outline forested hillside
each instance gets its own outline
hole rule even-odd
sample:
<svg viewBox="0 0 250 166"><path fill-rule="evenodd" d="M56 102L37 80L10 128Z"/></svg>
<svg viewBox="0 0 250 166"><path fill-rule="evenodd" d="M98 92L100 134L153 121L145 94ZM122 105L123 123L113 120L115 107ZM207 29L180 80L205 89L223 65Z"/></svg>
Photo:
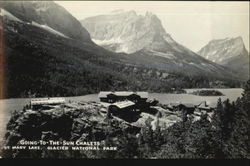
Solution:
<svg viewBox="0 0 250 166"><path fill-rule="evenodd" d="M221 86L237 86L237 81L219 81L219 85L216 85L217 79L213 78L198 76L186 76L182 74L171 73L149 66L145 66L133 64L131 60L124 54L118 54L110 52L90 43L85 43L55 35L37 27L23 23L19 23L6 19L4 22L4 53L6 61L5 71L7 91L5 97L25 97L30 95L37 96L67 96L82 95L92 93L96 93L102 90L145 90L155 92L171 92L172 88L178 89L183 88ZM228 84L229 82L233 84Z"/></svg>

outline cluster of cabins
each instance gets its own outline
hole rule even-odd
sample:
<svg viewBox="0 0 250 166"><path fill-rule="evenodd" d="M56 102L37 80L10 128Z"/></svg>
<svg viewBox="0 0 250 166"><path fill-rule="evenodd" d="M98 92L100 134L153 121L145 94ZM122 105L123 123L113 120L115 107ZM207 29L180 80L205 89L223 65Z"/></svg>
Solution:
<svg viewBox="0 0 250 166"><path fill-rule="evenodd" d="M101 91L98 96L101 102L109 103L109 108L112 110L118 111L121 110L125 110L140 111L141 109L145 109L149 108L149 107L157 104L159 102L156 100L148 100L148 92L137 92L121 91L115 92L105 91Z"/></svg>
<svg viewBox="0 0 250 166"><path fill-rule="evenodd" d="M105 91L101 91L98 95L99 98L101 102L114 103L116 102L128 100L133 102L135 103L142 102L146 102L146 101L148 98L148 92L137 92L121 91L115 92Z"/></svg>
<svg viewBox="0 0 250 166"><path fill-rule="evenodd" d="M154 106L159 102L156 100L148 100L148 92L129 92L125 91L127 92L100 92L98 96L101 102L108 103L109 103L109 109L113 112L120 112L135 111L139 111L143 110L143 111L147 110L151 107L149 106ZM192 114L196 111L197 112L201 112L203 111L210 112L215 108L210 106L205 101L202 102L198 104L182 103L172 103L162 106L166 109L173 112L178 111L184 111L188 114Z"/></svg>
<svg viewBox="0 0 250 166"><path fill-rule="evenodd" d="M139 92L119 91L115 92L109 91L101 91L98 96L100 100L103 104L107 106L108 110L108 113L110 113L127 121L130 122L136 121L139 117L140 113L143 111L147 112L150 108L150 106L154 106L159 102L156 100L148 100L148 92Z"/></svg>
<svg viewBox="0 0 250 166"><path fill-rule="evenodd" d="M112 111L133 110L147 109L151 106L155 106L158 102L157 100L149 100L148 102L148 92L130 92L124 91L126 92L100 92L98 96L101 102L109 103L109 107ZM184 110L189 114L193 114L195 110L200 112L203 111L210 112L215 108L210 106L205 102L207 101L204 101L200 103L195 105L196 104L182 103L171 103L167 105L164 105L164 108L174 112L175 111L184 111Z"/></svg>
<svg viewBox="0 0 250 166"><path fill-rule="evenodd" d="M158 102L157 100L148 100L149 96L148 92L139 92L119 91L115 92L109 91L101 91L98 95L99 98L101 102L106 104L107 105L109 110L114 113L121 113L128 114L128 112L141 112L141 110L145 111L150 109L150 106L154 106L159 103ZM188 114L192 114L196 111L200 112L203 111L210 112L215 108L210 106L204 101L196 105L192 104L176 103L171 103L167 105L163 105L162 107L169 110L170 111L184 111ZM65 102L65 98L39 98L35 99L32 99L30 103L32 109L36 110L41 108L43 107L64 104Z"/></svg>
<svg viewBox="0 0 250 166"><path fill-rule="evenodd" d="M165 106L164 108L169 110L172 111L180 111L184 110L188 113L186 114L193 114L195 111L202 112L202 111L211 112L216 108L211 106L210 106L205 102L207 101L204 101L198 104L182 103L171 103Z"/></svg>

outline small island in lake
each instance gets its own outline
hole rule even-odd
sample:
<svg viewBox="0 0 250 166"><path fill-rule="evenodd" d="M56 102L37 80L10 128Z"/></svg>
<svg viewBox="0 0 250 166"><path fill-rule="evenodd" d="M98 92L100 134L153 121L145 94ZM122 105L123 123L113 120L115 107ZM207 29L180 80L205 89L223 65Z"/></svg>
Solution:
<svg viewBox="0 0 250 166"><path fill-rule="evenodd" d="M217 90L197 90L191 93L192 94L202 96L224 96L224 94Z"/></svg>

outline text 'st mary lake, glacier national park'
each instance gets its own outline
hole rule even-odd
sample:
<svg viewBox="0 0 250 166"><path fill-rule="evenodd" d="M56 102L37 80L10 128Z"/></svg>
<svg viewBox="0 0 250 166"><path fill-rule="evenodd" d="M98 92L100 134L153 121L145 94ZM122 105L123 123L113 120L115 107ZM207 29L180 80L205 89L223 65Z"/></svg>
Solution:
<svg viewBox="0 0 250 166"><path fill-rule="evenodd" d="M138 1L0 1L0 139L0 158L99 158L161 159L250 159L250 142L249 138L250 126L249 34L249 2L230 2Z"/></svg>

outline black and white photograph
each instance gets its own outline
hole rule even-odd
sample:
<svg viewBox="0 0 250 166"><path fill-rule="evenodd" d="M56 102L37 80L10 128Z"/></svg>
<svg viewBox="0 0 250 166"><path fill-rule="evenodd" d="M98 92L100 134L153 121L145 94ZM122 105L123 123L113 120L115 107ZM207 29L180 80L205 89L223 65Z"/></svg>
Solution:
<svg viewBox="0 0 250 166"><path fill-rule="evenodd" d="M250 159L250 88L249 65L249 1L5 1L1 0L0 6L0 158L61 159Z"/></svg>

